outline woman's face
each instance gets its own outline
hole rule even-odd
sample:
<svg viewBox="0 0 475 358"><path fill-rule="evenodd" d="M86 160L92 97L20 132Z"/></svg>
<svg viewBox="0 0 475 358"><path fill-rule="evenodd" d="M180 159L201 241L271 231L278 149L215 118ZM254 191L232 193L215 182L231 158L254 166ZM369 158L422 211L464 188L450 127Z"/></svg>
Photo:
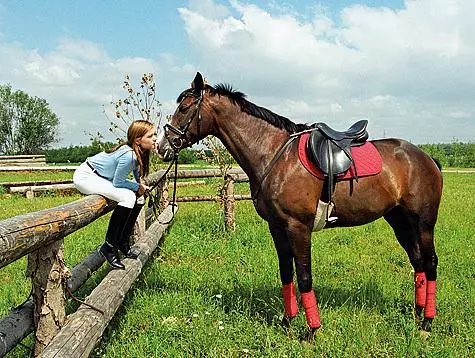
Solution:
<svg viewBox="0 0 475 358"><path fill-rule="evenodd" d="M156 136L156 128L152 128L143 136L136 139L138 145L144 150L151 150L155 148Z"/></svg>

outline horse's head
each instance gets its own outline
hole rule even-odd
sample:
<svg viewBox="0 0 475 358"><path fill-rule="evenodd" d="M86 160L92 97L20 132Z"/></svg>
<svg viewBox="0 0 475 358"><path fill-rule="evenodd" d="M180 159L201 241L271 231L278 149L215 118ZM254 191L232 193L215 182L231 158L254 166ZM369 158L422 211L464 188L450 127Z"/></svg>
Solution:
<svg viewBox="0 0 475 358"><path fill-rule="evenodd" d="M205 97L205 83L202 76L198 71L191 85L191 88L181 93L178 99L178 106L174 113L170 122L164 126L164 131L158 136L156 149L158 154L166 161L170 161L181 149L191 146L208 135L212 133L212 122L204 116L202 107Z"/></svg>

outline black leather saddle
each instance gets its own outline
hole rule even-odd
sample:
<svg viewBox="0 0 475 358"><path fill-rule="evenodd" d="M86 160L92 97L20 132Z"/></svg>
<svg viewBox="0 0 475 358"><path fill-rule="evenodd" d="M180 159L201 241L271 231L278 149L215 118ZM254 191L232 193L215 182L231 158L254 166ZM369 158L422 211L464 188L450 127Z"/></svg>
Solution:
<svg viewBox="0 0 475 358"><path fill-rule="evenodd" d="M368 120L360 120L352 125L348 130L340 132L334 130L324 123L317 123L314 125L315 129L310 134L307 144L307 152L309 156L323 172L326 178L320 200L333 204L332 197L337 180L336 176L345 172L349 169L352 164L355 174L355 180L358 181L356 166L351 154L351 147L364 144L368 138L368 134L366 130ZM338 217L330 217L327 209L326 218L326 222L334 222Z"/></svg>
<svg viewBox="0 0 475 358"><path fill-rule="evenodd" d="M366 130L368 120L360 120L352 125L348 130L339 132L333 129L324 123L315 123L315 129L310 134L309 140L307 142L307 151L309 155L326 176L331 177L341 174L348 170L353 162L350 147L364 144L368 138L368 133Z"/></svg>

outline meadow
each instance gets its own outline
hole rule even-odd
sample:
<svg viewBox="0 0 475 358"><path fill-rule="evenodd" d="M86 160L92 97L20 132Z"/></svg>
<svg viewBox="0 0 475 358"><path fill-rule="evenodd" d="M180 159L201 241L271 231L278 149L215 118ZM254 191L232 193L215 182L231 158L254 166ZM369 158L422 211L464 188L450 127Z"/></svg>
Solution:
<svg viewBox="0 0 475 358"><path fill-rule="evenodd" d="M313 234L312 248L313 280L323 325L311 344L302 340L306 330L303 309L288 330L281 327L283 305L276 253L266 223L260 219L249 201L236 202L236 231L224 231L222 210L217 203L182 203L173 224L162 244L126 297L124 303L109 326L103 340L93 353L94 357L322 357L387 356L466 357L475 356L475 241L471 230L475 215L475 174L445 173L443 198L436 228L436 248L439 259L438 280L438 313L429 337L422 336L412 317L413 294L412 269L404 251L397 242L389 226L382 220L360 227L328 230ZM20 304L28 296L30 285L24 275L26 258L0 270L0 315L5 316L10 308ZM104 239L108 216L102 218L65 239L66 264L71 268ZM30 200L15 195L0 200L0 219L65 203L80 198L43 196ZM194 188L179 188L179 195L214 193L215 184L210 181L207 185ZM78 294L85 296L108 271L105 265ZM26 347L18 346L7 357L24 357L29 353ZM240 184L236 192L246 192L248 184ZM28 347L32 344L31 336L22 343ZM77 306L70 303L68 310L73 311Z"/></svg>

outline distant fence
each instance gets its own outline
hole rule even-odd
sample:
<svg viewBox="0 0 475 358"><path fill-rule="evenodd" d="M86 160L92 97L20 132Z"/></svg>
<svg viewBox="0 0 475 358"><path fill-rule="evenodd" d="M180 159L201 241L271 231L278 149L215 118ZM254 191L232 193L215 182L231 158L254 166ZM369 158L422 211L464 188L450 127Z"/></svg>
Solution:
<svg viewBox="0 0 475 358"><path fill-rule="evenodd" d="M46 162L45 155L14 155L12 156L0 156L0 166L27 166L25 167L34 166L46 166Z"/></svg>

